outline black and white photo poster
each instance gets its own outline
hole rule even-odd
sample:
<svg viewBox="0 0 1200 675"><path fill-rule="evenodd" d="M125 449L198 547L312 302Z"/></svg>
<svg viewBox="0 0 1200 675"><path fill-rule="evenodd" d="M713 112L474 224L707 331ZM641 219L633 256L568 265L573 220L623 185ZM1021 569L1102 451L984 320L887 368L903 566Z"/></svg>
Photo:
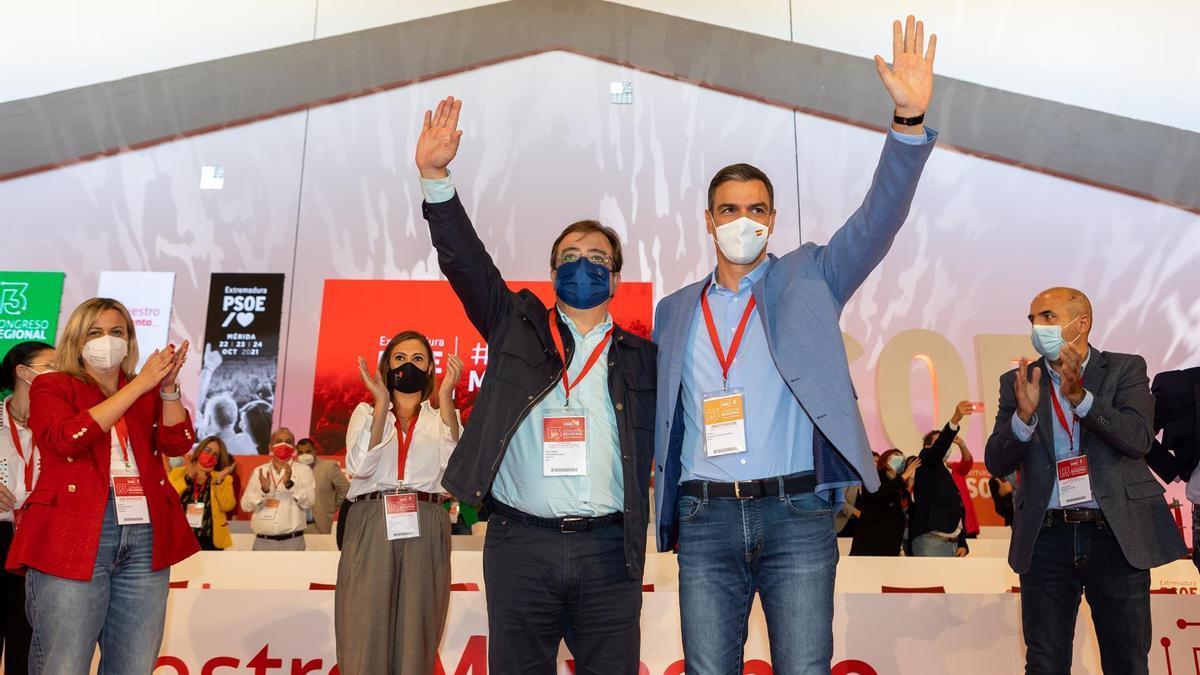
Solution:
<svg viewBox="0 0 1200 675"><path fill-rule="evenodd" d="M220 437L233 455L266 454L274 411L284 274L251 274L213 273L211 279L197 409L197 427L201 437L212 435Z"/></svg>

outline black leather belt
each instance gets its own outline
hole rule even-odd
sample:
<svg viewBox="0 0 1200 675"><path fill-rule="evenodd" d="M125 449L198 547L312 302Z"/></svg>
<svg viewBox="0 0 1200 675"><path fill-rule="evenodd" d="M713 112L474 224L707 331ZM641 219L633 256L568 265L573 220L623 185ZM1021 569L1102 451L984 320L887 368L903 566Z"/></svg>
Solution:
<svg viewBox="0 0 1200 675"><path fill-rule="evenodd" d="M258 538L276 541L284 541L304 536L304 531L302 530L284 534L275 535L257 534Z"/></svg>
<svg viewBox="0 0 1200 675"><path fill-rule="evenodd" d="M784 477L779 477L727 483L695 480L683 482L681 486L681 494L693 497L748 499L779 496L781 482L785 494L796 494L811 493L815 491L816 479L812 472Z"/></svg>
<svg viewBox="0 0 1200 675"><path fill-rule="evenodd" d="M379 491L368 493L356 497L350 500L354 502L363 501L371 501L383 499L384 495L395 494L416 494L418 501L423 501L438 504L442 503L443 497L439 494L417 491L399 492L389 490L387 491Z"/></svg>
<svg viewBox="0 0 1200 675"><path fill-rule="evenodd" d="M1055 509L1047 512L1044 524L1049 525L1055 521L1071 524L1087 523L1104 524L1106 521L1102 512L1098 509Z"/></svg>
<svg viewBox="0 0 1200 675"><path fill-rule="evenodd" d="M560 518L544 518L525 513L493 499L490 504L494 516L498 515L527 525L569 533L584 532L610 525L618 524L623 522L623 514L619 512L596 517L571 516Z"/></svg>

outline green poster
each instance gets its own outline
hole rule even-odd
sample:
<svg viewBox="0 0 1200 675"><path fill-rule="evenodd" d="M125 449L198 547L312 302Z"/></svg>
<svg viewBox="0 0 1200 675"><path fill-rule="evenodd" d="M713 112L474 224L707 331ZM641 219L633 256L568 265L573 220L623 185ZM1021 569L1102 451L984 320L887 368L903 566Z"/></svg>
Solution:
<svg viewBox="0 0 1200 675"><path fill-rule="evenodd" d="M26 341L38 341L54 344L61 304L64 272L24 272L0 271L0 360L4 357L13 345Z"/></svg>

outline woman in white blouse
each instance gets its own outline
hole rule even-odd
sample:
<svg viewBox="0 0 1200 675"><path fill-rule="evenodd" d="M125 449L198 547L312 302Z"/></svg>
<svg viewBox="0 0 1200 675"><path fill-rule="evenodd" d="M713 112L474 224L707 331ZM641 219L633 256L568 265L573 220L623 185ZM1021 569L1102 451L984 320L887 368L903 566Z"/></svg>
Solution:
<svg viewBox="0 0 1200 675"><path fill-rule="evenodd" d="M441 481L450 456L458 440L460 428L452 397L463 363L455 356L446 357L444 380L437 390L437 410L430 403L435 390L434 359L428 340L420 332L408 331L396 335L383 351L375 374L369 372L365 359L359 358L359 373L374 402L358 404L348 424L346 466L352 482L347 497L352 503L339 527L344 533L335 597L335 630L339 668L344 675L428 675L433 673L448 610L450 577L450 525L448 513L440 506L444 496Z"/></svg>
<svg viewBox="0 0 1200 675"><path fill-rule="evenodd" d="M11 394L0 403L0 563L6 558L13 539L15 523L26 496L32 491L38 477L40 465L28 422L30 385L38 375L53 370L55 351L51 345L40 342L23 342L12 346L0 365L0 390L11 390ZM0 646L4 654L4 673L26 673L27 663L32 631L25 614L25 578L0 568Z"/></svg>

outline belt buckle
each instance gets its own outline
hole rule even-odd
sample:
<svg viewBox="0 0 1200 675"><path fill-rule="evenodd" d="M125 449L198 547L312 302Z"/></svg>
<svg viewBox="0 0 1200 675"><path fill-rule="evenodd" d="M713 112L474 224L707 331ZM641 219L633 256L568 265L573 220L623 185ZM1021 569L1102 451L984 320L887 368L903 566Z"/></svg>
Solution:
<svg viewBox="0 0 1200 675"><path fill-rule="evenodd" d="M1064 509L1062 513L1064 522L1070 524L1081 524L1089 521L1081 517L1077 517L1074 514L1086 515L1081 510Z"/></svg>
<svg viewBox="0 0 1200 675"><path fill-rule="evenodd" d="M734 488L735 498L739 500L748 499L752 497L748 495L744 497L740 494L740 481L734 481L733 484Z"/></svg>
<svg viewBox="0 0 1200 675"><path fill-rule="evenodd" d="M581 522L585 520L583 517L564 517L560 522L560 533L575 533L579 530L570 529L566 529L567 523L570 522Z"/></svg>

